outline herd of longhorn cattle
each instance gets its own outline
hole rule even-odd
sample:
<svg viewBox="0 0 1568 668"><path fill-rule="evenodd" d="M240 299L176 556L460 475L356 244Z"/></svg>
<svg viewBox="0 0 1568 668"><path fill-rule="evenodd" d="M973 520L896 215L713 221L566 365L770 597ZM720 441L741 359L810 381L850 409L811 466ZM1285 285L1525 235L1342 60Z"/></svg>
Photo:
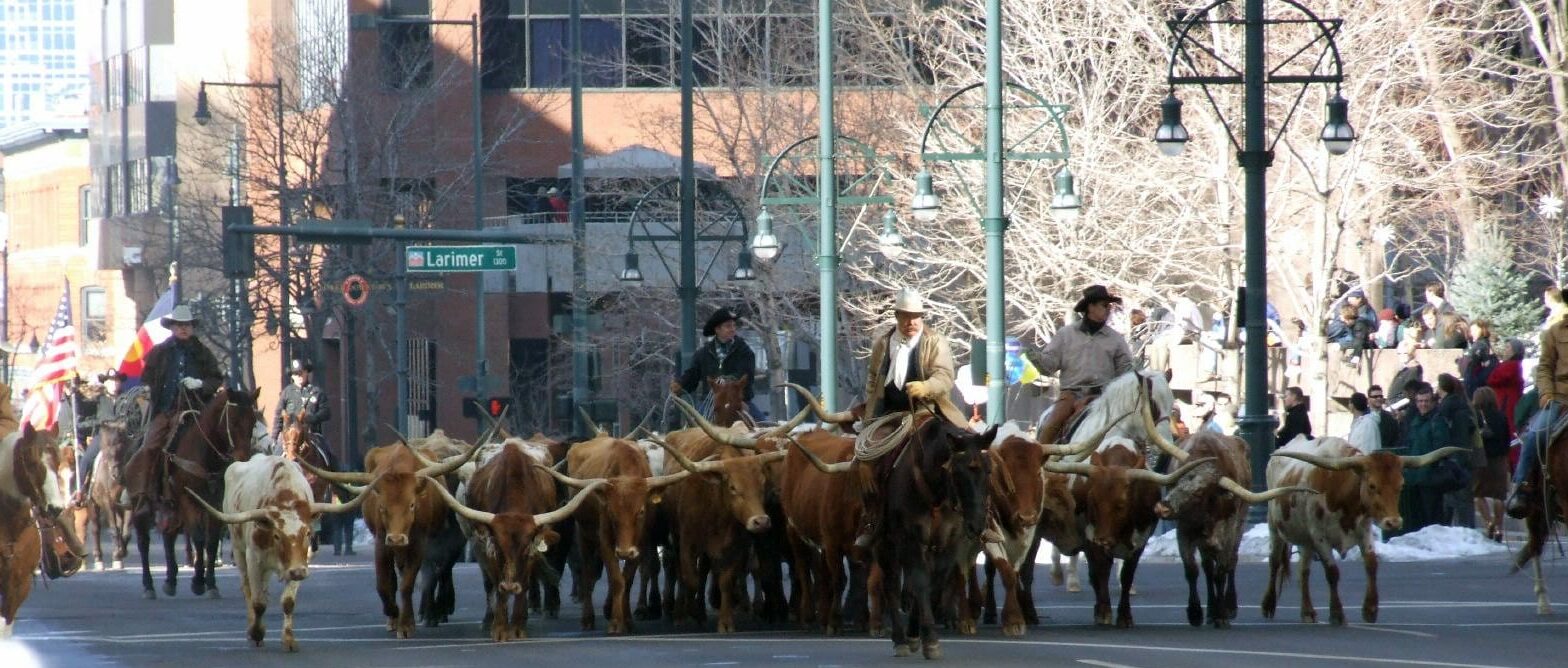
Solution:
<svg viewBox="0 0 1568 668"><path fill-rule="evenodd" d="M335 472L283 457L258 455L227 466L220 509L191 494L216 520L229 524L249 617L248 640L262 645L269 575L284 580L282 647L294 651L293 618L299 587L308 574L312 518L359 507L374 541L375 582L389 631L401 639L447 620L455 605L451 569L471 549L483 576L486 632L497 642L524 639L529 610L558 615L560 582L568 569L584 630L595 629L601 609L610 635L631 633L634 620L659 619L704 626L713 607L718 633L735 632L738 614L748 611L766 620L790 619L832 635L853 627L892 637L896 654L940 658L939 625L967 634L997 617L992 575L1001 575L1001 631L1017 637L1039 621L1031 594L1034 558L1043 541L1088 561L1096 624L1132 627L1131 595L1140 557L1161 518L1173 522L1189 588L1188 620L1226 628L1237 612L1236 562L1248 504L1267 503L1272 550L1262 613L1272 618L1294 545L1300 555L1302 619L1315 622L1307 577L1312 559L1323 562L1330 588L1330 621L1344 624L1334 553L1360 546L1369 581L1361 617L1375 622L1377 560L1370 526L1397 528L1402 469L1428 465L1459 449L1449 448L1418 458L1357 451L1342 439L1299 440L1278 449L1268 468L1266 491L1253 492L1247 445L1240 439L1200 431L1174 444L1165 425L1175 401L1160 375L1128 373L1107 386L1062 443L1039 443L1031 432L1007 424L978 434L926 410L862 420L851 412L830 412L798 385L808 408L779 426L715 425L674 397L695 427L660 435L640 429L622 438L602 431L575 443L511 437L496 423L476 447L436 434L374 448L365 455L363 472ZM45 470L47 439L27 429L0 438L0 634L7 634L38 560L35 513L61 501ZM316 501L306 474L350 491L351 501L333 504ZM867 503L880 510L869 548L856 545ZM595 605L595 587L602 574L608 581L601 608ZM987 576L982 592L975 566L982 554ZM1110 579L1120 580L1120 597L1113 612ZM416 580L424 580L417 612L412 598ZM640 572L643 581L634 607L632 580Z"/></svg>

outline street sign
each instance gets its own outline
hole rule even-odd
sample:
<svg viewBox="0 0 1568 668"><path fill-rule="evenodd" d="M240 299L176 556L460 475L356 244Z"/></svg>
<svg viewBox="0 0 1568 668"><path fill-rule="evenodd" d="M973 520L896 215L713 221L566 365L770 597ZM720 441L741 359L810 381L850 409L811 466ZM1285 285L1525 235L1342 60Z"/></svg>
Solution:
<svg viewBox="0 0 1568 668"><path fill-rule="evenodd" d="M415 246L407 248L407 269L411 272L470 272L500 270L515 270L517 266L516 247L511 245L468 245L464 246Z"/></svg>

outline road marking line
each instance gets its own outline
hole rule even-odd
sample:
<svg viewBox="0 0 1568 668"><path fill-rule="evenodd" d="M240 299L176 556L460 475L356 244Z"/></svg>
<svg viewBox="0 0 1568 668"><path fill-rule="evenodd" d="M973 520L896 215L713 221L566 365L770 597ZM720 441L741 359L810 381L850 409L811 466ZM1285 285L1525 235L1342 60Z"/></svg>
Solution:
<svg viewBox="0 0 1568 668"><path fill-rule="evenodd" d="M1136 667L1124 664L1120 664L1088 659L1077 659L1078 663L1105 668L1136 668Z"/></svg>
<svg viewBox="0 0 1568 668"><path fill-rule="evenodd" d="M1351 624L1347 627L1361 630L1410 635L1418 637L1435 638L1434 634L1416 631L1366 625L1362 624Z"/></svg>

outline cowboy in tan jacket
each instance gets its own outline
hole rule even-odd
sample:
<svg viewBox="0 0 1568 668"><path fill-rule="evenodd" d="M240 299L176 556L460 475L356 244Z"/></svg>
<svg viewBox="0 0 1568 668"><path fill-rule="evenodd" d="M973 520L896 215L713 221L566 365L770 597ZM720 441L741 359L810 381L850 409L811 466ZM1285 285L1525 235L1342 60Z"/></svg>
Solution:
<svg viewBox="0 0 1568 668"><path fill-rule="evenodd" d="M919 410L929 405L934 406L942 418L963 429L969 429L967 421L950 398L955 382L954 364L949 342L945 337L925 325L923 299L918 292L906 288L897 295L894 305L895 325L875 333L869 365L864 420L868 421L895 412ZM869 547L880 519L881 504L868 497L864 505L863 526L854 543L861 548ZM874 480L874 462L858 461L856 468L861 480L863 496L869 497L877 486Z"/></svg>

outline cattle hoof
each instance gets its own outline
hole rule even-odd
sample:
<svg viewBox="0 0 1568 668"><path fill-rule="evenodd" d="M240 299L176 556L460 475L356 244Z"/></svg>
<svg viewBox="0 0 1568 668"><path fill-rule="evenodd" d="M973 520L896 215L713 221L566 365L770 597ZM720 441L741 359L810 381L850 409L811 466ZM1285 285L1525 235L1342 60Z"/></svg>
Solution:
<svg viewBox="0 0 1568 668"><path fill-rule="evenodd" d="M1095 616L1095 623L1100 626L1111 626L1113 621L1110 612L1098 613Z"/></svg>
<svg viewBox="0 0 1568 668"><path fill-rule="evenodd" d="M282 648L288 652L298 652L298 647L297 643L293 637L285 637L282 642Z"/></svg>
<svg viewBox="0 0 1568 668"><path fill-rule="evenodd" d="M1303 612L1301 619L1302 623L1312 624L1316 624L1318 621L1315 611L1311 612Z"/></svg>
<svg viewBox="0 0 1568 668"><path fill-rule="evenodd" d="M177 592L177 588L175 582L165 582L163 586L163 592L166 597L171 597L175 596Z"/></svg>
<svg viewBox="0 0 1568 668"><path fill-rule="evenodd" d="M1368 608L1364 607L1362 611L1362 618L1365 623L1376 623L1378 614L1378 610L1376 607Z"/></svg>
<svg viewBox="0 0 1568 668"><path fill-rule="evenodd" d="M264 635L264 629L259 627L252 627L248 629L247 637L255 648L262 646Z"/></svg>
<svg viewBox="0 0 1568 668"><path fill-rule="evenodd" d="M1229 629L1231 626L1231 621L1227 618L1217 618L1210 621L1214 629Z"/></svg>
<svg viewBox="0 0 1568 668"><path fill-rule="evenodd" d="M123 570L123 561L120 559L115 559L112 563L112 570L119 571Z"/></svg>
<svg viewBox="0 0 1568 668"><path fill-rule="evenodd" d="M1346 620L1343 611L1331 611L1330 616L1330 624L1336 626L1345 626Z"/></svg>
<svg viewBox="0 0 1568 668"><path fill-rule="evenodd" d="M930 660L942 659L942 650L938 642L931 642L923 646L922 651L924 658Z"/></svg>
<svg viewBox="0 0 1568 668"><path fill-rule="evenodd" d="M1116 627L1121 628L1132 628L1134 625L1133 619L1130 613L1126 614L1118 614L1116 621Z"/></svg>
<svg viewBox="0 0 1568 668"><path fill-rule="evenodd" d="M1064 582L1064 573L1059 570L1053 569L1050 573L1050 581L1053 586L1062 586Z"/></svg>
<svg viewBox="0 0 1568 668"><path fill-rule="evenodd" d="M1066 587L1066 591L1070 593L1078 593L1082 591L1081 585L1076 582L1069 582Z"/></svg>
<svg viewBox="0 0 1568 668"><path fill-rule="evenodd" d="M1026 633L1026 625L1020 622L1020 623L1007 624L1002 627L1002 632L1005 637L1023 637Z"/></svg>
<svg viewBox="0 0 1568 668"><path fill-rule="evenodd" d="M720 621L717 626L716 632L722 634L735 633L735 626L733 622L726 622Z"/></svg>
<svg viewBox="0 0 1568 668"><path fill-rule="evenodd" d="M964 635L975 635L977 632L977 626L973 620L962 620L958 622L957 627L959 634Z"/></svg>
<svg viewBox="0 0 1568 668"><path fill-rule="evenodd" d="M510 630L500 625L496 625L492 629L491 635L492 641L498 643L507 642L512 636Z"/></svg>
<svg viewBox="0 0 1568 668"><path fill-rule="evenodd" d="M94 566L94 570L98 572L102 572L106 570L105 564L101 560L96 562Z"/></svg>
<svg viewBox="0 0 1568 668"><path fill-rule="evenodd" d="M193 578L191 581L191 590L193 595L200 596L206 593L207 589L203 581L202 580Z"/></svg>
<svg viewBox="0 0 1568 668"><path fill-rule="evenodd" d="M902 658L909 657L912 653L911 649L907 646L903 644L895 644L894 656L897 658Z"/></svg>
<svg viewBox="0 0 1568 668"><path fill-rule="evenodd" d="M1202 626L1204 620L1202 608L1195 604L1187 606L1187 617L1190 625L1196 627Z"/></svg>
<svg viewBox="0 0 1568 668"><path fill-rule="evenodd" d="M147 600L156 600L157 596L153 588L144 589L143 598Z"/></svg>
<svg viewBox="0 0 1568 668"><path fill-rule="evenodd" d="M879 625L874 625L869 627L867 632L869 637L876 638L882 638L888 636L885 628Z"/></svg>

